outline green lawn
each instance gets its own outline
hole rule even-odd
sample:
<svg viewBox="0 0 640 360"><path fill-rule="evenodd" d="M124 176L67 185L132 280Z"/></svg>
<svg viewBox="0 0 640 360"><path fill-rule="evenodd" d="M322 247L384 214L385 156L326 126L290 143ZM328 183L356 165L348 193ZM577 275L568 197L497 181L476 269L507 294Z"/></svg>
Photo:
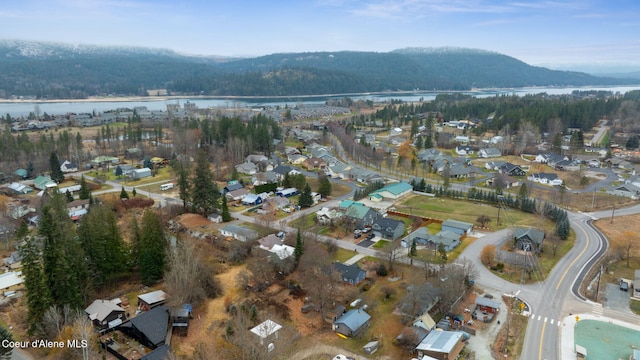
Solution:
<svg viewBox="0 0 640 360"><path fill-rule="evenodd" d="M636 300L630 299L630 308L635 314L640 315L640 300Z"/></svg>
<svg viewBox="0 0 640 360"><path fill-rule="evenodd" d="M435 197L431 197L419 195L414 195L394 205L397 210L403 212L443 220L457 220L475 224L479 216L484 215L488 216L492 221L486 225L490 231L494 231L502 229L509 226L540 226L541 220L539 216L534 214L526 213L513 209L504 210L488 204L478 202ZM555 224L549 220L542 220L543 229L552 230ZM500 225L497 225L498 213L500 216Z"/></svg>

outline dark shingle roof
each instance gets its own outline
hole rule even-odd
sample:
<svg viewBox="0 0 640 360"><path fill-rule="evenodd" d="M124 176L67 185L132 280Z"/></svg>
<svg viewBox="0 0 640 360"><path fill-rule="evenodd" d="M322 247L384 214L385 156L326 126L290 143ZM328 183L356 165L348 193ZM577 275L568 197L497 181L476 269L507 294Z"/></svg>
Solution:
<svg viewBox="0 0 640 360"><path fill-rule="evenodd" d="M169 315L167 307L163 306L159 306L150 310L131 319L130 324L146 337L152 344L161 344L165 339L168 331Z"/></svg>

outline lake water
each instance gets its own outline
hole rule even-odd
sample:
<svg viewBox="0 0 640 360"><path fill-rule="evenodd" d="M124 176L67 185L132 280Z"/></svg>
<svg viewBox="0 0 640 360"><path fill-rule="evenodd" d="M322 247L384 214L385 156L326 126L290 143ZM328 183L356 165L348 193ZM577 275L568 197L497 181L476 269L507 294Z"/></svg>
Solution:
<svg viewBox="0 0 640 360"><path fill-rule="evenodd" d="M326 100L333 98L340 99L346 96L355 100L371 100L375 102L384 102L393 99L399 99L405 102L413 102L434 100L438 94L453 93L449 91L429 92L418 91L414 92L359 94L347 94L332 96L313 96L282 98L265 97L261 98L193 98L187 97L175 99L150 99L142 101L76 101L44 102L33 101L17 102L0 102L0 116L8 113L13 117L27 116L30 112L34 112L37 104L41 114L46 113L52 115L65 114L69 112L78 113L102 112L119 108L133 108L137 106L145 106L150 110L160 110L165 111L168 104L191 102L196 104L200 108L246 108L250 107L279 106L302 104L324 104ZM523 96L529 94L546 93L550 95L558 95L569 94L576 90L597 90L610 91L614 93L625 93L632 90L640 90L640 85L635 86L593 87L539 87L500 89L482 89L460 92L478 97L487 97L513 94Z"/></svg>

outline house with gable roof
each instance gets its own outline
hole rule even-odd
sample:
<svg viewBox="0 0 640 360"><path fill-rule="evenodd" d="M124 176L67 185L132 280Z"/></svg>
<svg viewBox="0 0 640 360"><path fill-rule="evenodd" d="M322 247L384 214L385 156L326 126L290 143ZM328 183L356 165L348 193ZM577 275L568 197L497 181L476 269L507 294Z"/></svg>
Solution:
<svg viewBox="0 0 640 360"><path fill-rule="evenodd" d="M333 326L334 331L345 336L351 337L355 337L359 335L370 323L371 316L362 309L351 309L336 320L334 321Z"/></svg>
<svg viewBox="0 0 640 360"><path fill-rule="evenodd" d="M123 322L126 317L124 309L119 306L121 302L120 299L115 299L111 300L94 300L92 304L87 307L84 311L95 326L104 329L115 327Z"/></svg>
<svg viewBox="0 0 640 360"><path fill-rule="evenodd" d="M541 231L537 230L533 228L525 228L517 227L514 232L515 247L520 250L538 252L541 247L545 237L545 233Z"/></svg>
<svg viewBox="0 0 640 360"><path fill-rule="evenodd" d="M380 217L375 219L372 225L372 230L376 236L389 240L393 241L401 237L404 233L404 222L384 217Z"/></svg>
<svg viewBox="0 0 640 360"><path fill-rule="evenodd" d="M430 359L443 360L456 359L464 347L465 345L463 341L463 333L456 331L432 331L426 336L416 348L415 350L421 359Z"/></svg>
<svg viewBox="0 0 640 360"><path fill-rule="evenodd" d="M355 228L363 228L372 224L376 218L381 217L381 214L374 210L369 207L357 202L353 202L347 209L343 217L348 221L352 222Z"/></svg>
<svg viewBox="0 0 640 360"><path fill-rule="evenodd" d="M360 268L357 264L348 265L338 262L333 263L334 268L341 276L341 280L351 285L356 285L363 281L366 276L366 272Z"/></svg>
<svg viewBox="0 0 640 360"><path fill-rule="evenodd" d="M145 312L118 326L118 329L138 341L143 345L151 349L155 349L165 344L166 339L169 326L169 310L164 306L158 306L146 312Z"/></svg>
<svg viewBox="0 0 640 360"><path fill-rule="evenodd" d="M478 151L478 156L482 158L487 158L498 157L502 156L502 152L499 149L495 148L486 148Z"/></svg>
<svg viewBox="0 0 640 360"><path fill-rule="evenodd" d="M455 220L446 220L442 222L442 231L450 231L459 235L460 236L468 236L472 232L473 224Z"/></svg>

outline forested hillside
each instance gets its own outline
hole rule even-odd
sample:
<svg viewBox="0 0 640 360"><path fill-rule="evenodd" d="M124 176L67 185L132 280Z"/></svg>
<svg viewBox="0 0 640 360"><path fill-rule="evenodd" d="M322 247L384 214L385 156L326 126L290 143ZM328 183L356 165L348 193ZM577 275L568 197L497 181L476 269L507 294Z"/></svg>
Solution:
<svg viewBox="0 0 640 360"><path fill-rule="evenodd" d="M531 66L511 57L487 51L466 49L404 49L386 53L349 51L277 54L248 59L239 59L222 62L210 58L179 55L169 50L137 48L113 48L13 41L0 42L0 99L15 96L29 96L39 98L83 98L95 95L146 95L146 90L163 88L174 94L198 95L275 96L422 90L467 90L473 88L540 86L572 86L630 84L638 80L597 77L577 72L557 71Z"/></svg>

